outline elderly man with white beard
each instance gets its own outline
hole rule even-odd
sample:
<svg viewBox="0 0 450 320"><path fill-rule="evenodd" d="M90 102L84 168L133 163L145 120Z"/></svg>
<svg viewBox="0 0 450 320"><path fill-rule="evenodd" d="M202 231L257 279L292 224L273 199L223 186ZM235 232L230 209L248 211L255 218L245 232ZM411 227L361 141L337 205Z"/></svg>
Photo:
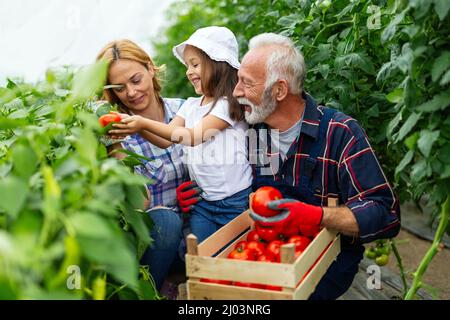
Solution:
<svg viewBox="0 0 450 320"><path fill-rule="evenodd" d="M341 232L341 252L320 281L310 299L336 299L348 290L353 280L364 252L363 244L376 240L395 237L400 230L400 214L399 203L383 172L365 133L356 120L341 112L317 104L303 88L306 72L304 57L288 37L266 32L251 39L248 52L243 59L238 73L239 81L233 92L245 109L245 118L256 134L256 139L250 139L250 149L263 153L262 157L257 155L256 159L267 159L253 164L253 191L262 186L272 186L280 190L284 199L271 202L269 208L280 211L279 215L269 218L250 212L253 218L266 224L295 226L299 232L307 236L313 236L323 227ZM328 198L338 199L340 207L327 207Z"/></svg>

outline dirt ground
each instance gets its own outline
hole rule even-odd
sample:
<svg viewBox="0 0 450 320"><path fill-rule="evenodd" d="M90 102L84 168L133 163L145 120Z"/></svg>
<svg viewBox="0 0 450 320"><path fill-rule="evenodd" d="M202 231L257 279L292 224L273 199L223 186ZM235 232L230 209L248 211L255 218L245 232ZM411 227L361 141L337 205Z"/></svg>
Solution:
<svg viewBox="0 0 450 320"><path fill-rule="evenodd" d="M423 278L424 283L436 290L435 294L437 295L434 299L446 300L450 300L450 249L444 248L436 254L427 269ZM423 240L412 234L402 229L396 239L398 249L401 256L405 271L409 273L408 281L412 282L412 277L411 273L415 271L419 265L421 260L431 245L430 241ZM399 274L399 269L394 255L392 254L387 267L393 271ZM433 295L433 291L427 290L429 294Z"/></svg>

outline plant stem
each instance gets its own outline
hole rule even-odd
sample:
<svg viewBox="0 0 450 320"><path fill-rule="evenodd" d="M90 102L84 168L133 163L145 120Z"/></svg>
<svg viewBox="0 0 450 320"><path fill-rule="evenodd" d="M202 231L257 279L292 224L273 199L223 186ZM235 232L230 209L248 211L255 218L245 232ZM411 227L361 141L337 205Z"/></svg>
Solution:
<svg viewBox="0 0 450 320"><path fill-rule="evenodd" d="M413 300L418 290L422 284L422 277L431 261L438 251L439 246L448 224L450 212L450 194L444 203L441 208L442 208L440 220L439 225L437 230L432 244L423 258L418 268L414 274L414 278L413 283L411 287L405 296L405 300Z"/></svg>
<svg viewBox="0 0 450 320"><path fill-rule="evenodd" d="M408 288L406 280L406 276L405 274L403 265L401 257L396 246L396 244L395 240L392 239L391 241L391 245L392 249L397 261L397 264L399 268L402 282L403 286L402 295L403 299L405 298Z"/></svg>
<svg viewBox="0 0 450 320"><path fill-rule="evenodd" d="M316 42L320 36L326 29L337 26L343 24L349 24L354 22L354 19L350 20L347 20L330 24L323 27L318 33L314 39L308 51L305 55L305 56L309 56L309 54L311 50L315 45Z"/></svg>

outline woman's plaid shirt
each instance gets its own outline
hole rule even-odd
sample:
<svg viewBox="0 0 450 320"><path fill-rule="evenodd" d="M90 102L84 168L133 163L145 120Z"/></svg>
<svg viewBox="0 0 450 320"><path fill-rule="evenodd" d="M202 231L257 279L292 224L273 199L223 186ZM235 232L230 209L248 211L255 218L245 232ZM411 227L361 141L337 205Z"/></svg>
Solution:
<svg viewBox="0 0 450 320"><path fill-rule="evenodd" d="M152 144L137 133L126 138L122 143L123 148L151 159L150 161L142 161L142 164L134 167L135 173L146 177L152 180L147 186L151 196L150 203L150 208L157 206L165 206L177 211L179 210L176 197L176 188L188 178L187 169L182 160L183 151L182 150L182 145L178 144L174 144L166 149L162 149ZM164 98L165 123L169 123L175 116L178 110L185 101L182 99L168 99Z"/></svg>

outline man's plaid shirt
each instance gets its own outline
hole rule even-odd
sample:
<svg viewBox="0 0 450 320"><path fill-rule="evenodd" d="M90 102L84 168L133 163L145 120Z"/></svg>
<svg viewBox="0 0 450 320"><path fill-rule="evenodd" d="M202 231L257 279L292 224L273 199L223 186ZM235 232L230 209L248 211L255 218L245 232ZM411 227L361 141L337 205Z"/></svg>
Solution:
<svg viewBox="0 0 450 320"><path fill-rule="evenodd" d="M329 123L326 132L326 141L322 144L312 176L313 197L312 204L326 206L328 198L338 198L340 204L345 204L355 215L360 231L359 243L367 243L376 239L393 237L398 233L400 226L400 214L399 203L393 192L392 188L386 178L365 133L356 120L340 112L336 112ZM276 184L281 183L290 187L299 187L301 176L313 142L319 138L319 125L324 112L323 106L318 106L309 95L303 94L306 104L300 135L296 139L289 149L286 160L283 162L277 150L271 149L270 134L266 137L268 146L266 150L270 163L266 165L267 169L273 166L274 160L281 164L278 170L266 170L273 173L267 177ZM258 124L253 127L258 133L262 129L270 130L266 124ZM298 194L285 195L302 200L302 196ZM260 186L254 184L254 189Z"/></svg>

